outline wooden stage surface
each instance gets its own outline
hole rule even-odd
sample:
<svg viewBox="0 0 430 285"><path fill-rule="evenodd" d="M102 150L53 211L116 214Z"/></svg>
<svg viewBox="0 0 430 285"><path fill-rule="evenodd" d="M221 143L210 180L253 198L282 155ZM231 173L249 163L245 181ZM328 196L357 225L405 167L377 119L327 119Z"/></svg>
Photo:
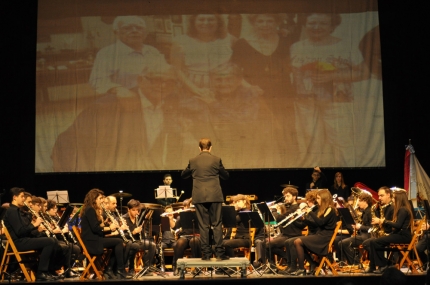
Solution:
<svg viewBox="0 0 430 285"><path fill-rule="evenodd" d="M263 284L268 281L267 285L284 284L293 285L297 284L334 285L338 284L375 285L379 284L383 275L373 274L366 274L362 272L348 272L344 267L342 271L338 271L338 276L333 276L329 270L326 275L323 270L319 276L308 275L306 276L291 276L264 272L264 270L260 271L260 274L246 270L246 277L240 267L242 261L237 258L237 272L229 276L225 274L221 275L216 274L215 271L209 270L207 268L225 266L236 261L203 261L204 265L209 267L204 269L199 275L193 277L192 270L195 270L194 264L203 262L196 259L191 259L187 261L184 279L179 276L174 276L172 272L167 272L162 276L156 272L151 276L145 276L133 279L97 280L98 279L84 280L77 278L46 282L35 282L42 283L56 284L90 282L93 284L112 282L128 283L131 282L145 282L169 284L185 282L198 284L204 282L209 282L213 284L223 283L236 284ZM402 271L405 275L408 281L404 284L424 285L426 281L426 273L422 273L414 274L407 271L407 268L402 268ZM0 283L9 283L7 279ZM351 283L343 283L348 280Z"/></svg>

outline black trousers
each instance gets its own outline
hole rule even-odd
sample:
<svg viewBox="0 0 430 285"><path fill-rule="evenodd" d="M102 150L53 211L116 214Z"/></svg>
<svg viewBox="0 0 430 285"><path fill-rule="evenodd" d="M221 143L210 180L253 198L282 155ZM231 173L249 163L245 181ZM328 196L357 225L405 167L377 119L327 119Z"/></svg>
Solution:
<svg viewBox="0 0 430 285"><path fill-rule="evenodd" d="M104 248L108 248L112 249L113 253L110 258L108 266L112 268L112 266L115 262L116 260L117 270L122 270L125 268L124 263L124 251L123 240L120 238L113 238L107 237L109 238L103 237L105 238L100 238L101 243L102 243Z"/></svg>
<svg viewBox="0 0 430 285"><path fill-rule="evenodd" d="M356 252L354 248L358 248L363 242L369 238L369 234L360 234L362 235L357 235L352 237L343 239L344 240L339 241L338 246L339 250L341 250L341 256L339 256L339 260L342 256L347 261L349 265L357 264L361 263L357 255L357 260L355 257Z"/></svg>
<svg viewBox="0 0 430 285"><path fill-rule="evenodd" d="M370 246L369 257L370 261L369 266L386 266L388 261L384 256L384 248L391 243L409 243L412 239L410 235L392 234L394 233L382 237L370 240Z"/></svg>
<svg viewBox="0 0 430 285"><path fill-rule="evenodd" d="M274 260L273 256L276 254L279 258L284 258L288 264L289 262L289 257L287 253L284 249L286 242L289 238L289 237L282 235L281 235L274 238L270 238L270 244L267 238L266 245L267 245L266 249L266 253L269 259L269 262L274 262ZM270 251L271 255L269 257L269 244L270 246ZM288 252L288 247L287 250Z"/></svg>
<svg viewBox="0 0 430 285"><path fill-rule="evenodd" d="M51 237L40 237L36 238L25 238L19 239L14 241L16 248L20 251L34 250L38 250L42 253L40 253L38 268L38 272L47 272L49 268L50 261L55 259L53 258L55 254L54 248L58 247L58 242L55 238Z"/></svg>
<svg viewBox="0 0 430 285"><path fill-rule="evenodd" d="M176 262L178 258L183 258L184 254L184 252L187 248L191 248L192 256L194 258L198 258L202 257L201 251L200 238L199 236L186 236L188 237L181 236L177 241L173 248L174 252L174 256L172 265L176 265Z"/></svg>
<svg viewBox="0 0 430 285"><path fill-rule="evenodd" d="M128 260L129 262L129 269L134 269L135 267L134 261L136 253L139 251L145 251L145 252L142 259L144 264L144 266L151 266L152 261L154 257L156 249L156 246L154 242L148 239L143 239L143 240L130 243L130 248Z"/></svg>
<svg viewBox="0 0 430 285"><path fill-rule="evenodd" d="M223 241L222 224L222 202L211 202L207 203L195 204L196 213L198 221L199 227L201 247L202 254L206 256L211 255L212 251L210 241L210 234L209 234L211 227L213 231L214 244L216 255L219 256L224 255L225 251L222 245Z"/></svg>

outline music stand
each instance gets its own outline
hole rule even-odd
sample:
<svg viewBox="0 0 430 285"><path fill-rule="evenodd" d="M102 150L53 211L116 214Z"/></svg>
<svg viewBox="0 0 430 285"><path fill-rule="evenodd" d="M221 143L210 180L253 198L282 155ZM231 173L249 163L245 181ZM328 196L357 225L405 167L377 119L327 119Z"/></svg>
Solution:
<svg viewBox="0 0 430 285"><path fill-rule="evenodd" d="M269 256L271 256L271 252L270 241L271 240L270 225L272 223L276 223L276 220L272 213L272 211L270 210L265 202L261 202L256 204L257 207L259 212L263 218L264 224L267 225L268 231L268 235L267 233L268 238L268 242ZM265 265L273 274L277 274L275 270L271 268L270 263L268 264L267 265L268 259L266 259L266 264L262 264L257 270ZM266 233L266 227L264 227L265 231ZM266 243L266 238L265 241Z"/></svg>
<svg viewBox="0 0 430 285"><path fill-rule="evenodd" d="M236 221L236 214L235 207L231 206L222 206L222 223L225 229L226 228L234 228L237 226Z"/></svg>
<svg viewBox="0 0 430 285"><path fill-rule="evenodd" d="M155 199L159 200L160 199L164 199L165 204L167 205L167 199L169 198L174 199L178 198L177 194L177 190L176 188L172 188L168 185L162 185L155 189L154 190Z"/></svg>
<svg viewBox="0 0 430 285"><path fill-rule="evenodd" d="M52 200L57 202L57 204L64 203L69 203L69 198L68 191L66 190L55 190L51 191L47 191L47 198L48 200Z"/></svg>
<svg viewBox="0 0 430 285"><path fill-rule="evenodd" d="M69 205L63 213L61 218L60 219L58 223L59 228L62 229L65 225L69 219L70 216L74 209L74 207Z"/></svg>
<svg viewBox="0 0 430 285"><path fill-rule="evenodd" d="M351 214L350 210L347 208L337 208L337 210L341 219L342 223L342 226L345 225L352 225L357 223L355 221ZM358 247L353 247L354 251L354 258L355 260L358 255ZM343 243L341 242L340 243L341 247L340 248L341 253L343 252L342 247ZM342 241L343 237L344 234L341 232L341 239L340 241ZM342 262L341 257L341 255L339 255L339 262ZM357 231L354 236L354 240L355 238L356 239L357 233ZM360 266L362 269L362 266L360 262ZM356 244L356 240L355 240L355 244ZM352 267L351 265L351 269L352 271ZM342 227L341 229L342 232Z"/></svg>

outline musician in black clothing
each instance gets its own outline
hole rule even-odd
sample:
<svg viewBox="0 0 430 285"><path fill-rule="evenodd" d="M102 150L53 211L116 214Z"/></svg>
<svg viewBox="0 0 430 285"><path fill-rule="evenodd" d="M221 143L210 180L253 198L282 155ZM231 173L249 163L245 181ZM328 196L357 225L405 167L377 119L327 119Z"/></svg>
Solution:
<svg viewBox="0 0 430 285"><path fill-rule="evenodd" d="M103 190L97 189L92 189L85 195L84 204L80 213L81 219L82 239L89 253L93 255L102 255L104 251L104 248L112 248L112 253L109 260L115 259L117 264L116 275L114 273L110 262L105 270L104 275L110 279L116 279L117 277L126 278L126 274L124 265L123 248L123 240L117 237L109 238L105 237L105 235L117 230L118 225L113 223L109 225L105 225L102 215L102 209L101 207L104 200Z"/></svg>
<svg viewBox="0 0 430 285"><path fill-rule="evenodd" d="M250 238L249 232L249 228L245 227L238 214L236 216L236 224L237 224L235 237L230 239L231 235L231 229L229 229L224 240L222 244L225 248L225 254L228 256L234 256L234 249L240 247L250 247L252 242ZM258 228L255 233L254 240L255 247L257 259L257 263L259 263L254 266L258 266L266 261L265 252L264 233L264 229ZM237 213L241 211L249 211L251 207L250 201L248 197L241 194L239 194L231 197L232 205L234 206Z"/></svg>
<svg viewBox="0 0 430 285"><path fill-rule="evenodd" d="M385 236L392 232L392 227L386 224L380 224L380 217L389 220L393 220L394 208L392 201L393 193L391 189L385 186L378 189L379 202L371 207L371 214L373 211L376 219L372 219L372 228L370 231L371 237L362 243L364 249L370 254L370 247L371 241L378 237L382 231ZM365 271L365 273L371 273L376 270L375 264L370 259L369 267Z"/></svg>
<svg viewBox="0 0 430 285"><path fill-rule="evenodd" d="M57 232L55 234L58 241L59 246L57 255L61 258L57 265L58 266L64 266L64 271L63 276L70 278L78 277L79 275L72 270L72 256L76 258L81 254L81 250L79 246L75 244L70 232L69 231L67 225L62 229L59 229L58 224L60 218L57 214L57 205L56 201L52 200L47 200L47 207L46 211L47 219L53 227L52 230Z"/></svg>
<svg viewBox="0 0 430 285"><path fill-rule="evenodd" d="M407 197L407 192L404 190L398 190L393 193L394 212L392 220L375 218L374 217L373 221L390 227L394 230L388 235L377 238L370 241L370 249L369 254L370 264L380 267L373 272L376 274L382 274L388 267L388 261L384 256L384 251L382 249L392 243L409 244L412 238L412 231L414 220L413 211Z"/></svg>
<svg viewBox="0 0 430 285"><path fill-rule="evenodd" d="M56 280L56 278L49 274L48 269L54 253L54 249L57 244L57 239L50 237L32 237L31 234L34 230L38 230L42 231L43 227L41 226L43 219L39 217L35 217L33 220L24 212L20 209L25 201L23 188L14 187L10 191L12 198L12 202L6 212L4 219L4 223L11 236L16 246L19 251L38 250L40 251L39 261L36 276L36 281L49 281Z"/></svg>
<svg viewBox="0 0 430 285"><path fill-rule="evenodd" d="M305 188L306 190L311 189L321 189L326 188L327 180L325 175L317 165L313 170L312 175L311 174L312 179L310 182L306 183Z"/></svg>
<svg viewBox="0 0 430 285"><path fill-rule="evenodd" d="M125 266L128 260L129 260L129 256L132 244L132 241L129 234L129 229L127 224L122 222L120 218L119 213L117 210L117 201L116 197L112 196L107 196L104 201L104 207L106 211L103 212L103 219L107 225L114 224L119 226L117 230L104 236L111 238L119 238L123 239L123 258L124 256L123 262ZM113 262L117 260L113 259L109 261L108 266L113 268L115 264ZM130 270L125 277L131 278L134 276ZM122 278L119 275L118 278Z"/></svg>
<svg viewBox="0 0 430 285"><path fill-rule="evenodd" d="M179 272L177 268L176 262L178 258L183 258L185 250L188 248L191 248L192 256L194 258L199 258L202 256L200 242L199 230L198 226L194 228L185 228L182 226L180 216L176 217L176 221L174 229L179 230L178 234L178 238L175 245L173 246L174 254L172 265L172 268L175 276L179 275ZM192 198L186 199L183 203L185 212L190 208L192 202Z"/></svg>
<svg viewBox="0 0 430 285"><path fill-rule="evenodd" d="M289 264L289 257L284 249L286 240L293 237L302 236L302 230L305 226L299 221L295 221L286 227L282 227L289 221L286 221L279 225L279 227L281 234L274 238L270 240L270 243L266 242L266 253L268 257L270 263L274 264L273 255L276 254L279 258L283 258ZM293 213L299 210L299 206L297 202L298 190L292 187L286 187L283 191L285 206L281 206L281 214L274 210L273 214L276 219L277 223L284 220L288 216ZM272 255L269 255L269 244L270 246L270 251ZM285 207L284 210L282 208Z"/></svg>
<svg viewBox="0 0 430 285"><path fill-rule="evenodd" d="M278 274L289 275L297 271L297 261L298 257L296 248L293 242L301 236L298 236L287 239L285 242L286 251L288 263L288 268L284 270L278 272ZM308 236L316 234L319 228L318 226L310 215L305 215L304 218L296 220L298 224L299 222L299 227L308 227ZM309 207L313 207L313 212L316 213L318 212L318 206L316 200L318 190L312 190L307 192L305 197L307 206ZM311 266L311 271L316 268L316 264L307 252L305 252L305 257L309 262Z"/></svg>
<svg viewBox="0 0 430 285"><path fill-rule="evenodd" d="M154 258L155 253L156 249L156 245L152 238L153 237L147 237L143 229L142 224L137 225L138 220L140 217L139 212L140 206L140 202L132 198L127 204L128 209L128 213L123 216L124 219L127 223L129 230L126 235L129 240L131 241L130 232L135 240L130 244L130 250L128 256L129 272L136 272L135 259L136 254L139 250L144 252L143 258L143 262L145 267L150 267ZM151 271L145 271L149 274L144 274L149 276L153 275Z"/></svg>
<svg viewBox="0 0 430 285"><path fill-rule="evenodd" d="M339 242L338 247L342 251L341 255L347 261L349 265L360 265L360 256L355 256L354 248L358 248L364 241L370 238L369 229L372 227L371 222L372 218L371 215L372 195L366 191L363 191L358 198L358 206L362 212L361 217L361 223L357 223L352 226L355 232L355 235L349 238L344 239Z"/></svg>

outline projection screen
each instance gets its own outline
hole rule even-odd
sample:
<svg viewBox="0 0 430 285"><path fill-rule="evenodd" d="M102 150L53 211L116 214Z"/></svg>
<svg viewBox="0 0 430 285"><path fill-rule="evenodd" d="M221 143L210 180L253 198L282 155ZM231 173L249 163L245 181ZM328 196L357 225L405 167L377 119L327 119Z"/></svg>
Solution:
<svg viewBox="0 0 430 285"><path fill-rule="evenodd" d="M36 75L36 173L65 172L133 171L184 169L190 158L199 153L198 140L206 136L213 141L212 154L222 157L224 165L230 169L256 169L326 167L385 167L381 57L377 1L311 1L301 0L183 1L161 0L157 1L39 0Z"/></svg>

